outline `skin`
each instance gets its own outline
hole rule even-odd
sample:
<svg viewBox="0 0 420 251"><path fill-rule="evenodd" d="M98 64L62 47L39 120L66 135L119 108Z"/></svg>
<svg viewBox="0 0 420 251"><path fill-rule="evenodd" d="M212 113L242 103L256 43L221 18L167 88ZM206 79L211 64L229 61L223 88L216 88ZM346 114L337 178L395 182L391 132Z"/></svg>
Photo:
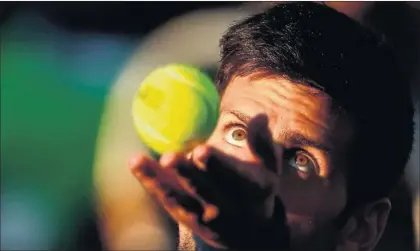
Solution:
<svg viewBox="0 0 420 251"><path fill-rule="evenodd" d="M101 202L101 208L99 212L106 215L106 219L101 227L103 234L107 236L104 240L109 249L120 250L134 249L148 244L149 249L168 249L163 240L169 238L165 228L158 223L159 217L149 198L143 195L143 189L137 188L135 182L125 182L129 179L125 176L130 174L123 171L113 172L106 172L104 167L101 167L99 172L103 185L103 191L105 203ZM369 11L370 6L374 6L377 2L323 2L327 5L359 21L360 21L365 13ZM128 138L121 137L121 130L117 130L118 134L117 141L110 144L110 153L102 154L106 160L100 165L105 166L109 166L108 170L117 170L120 168L114 168L119 164L108 160L109 156L114 156L121 155L123 159L125 154L115 154L115 147L120 145L127 146L132 146L128 142L132 142L136 135L128 135ZM264 9L280 2L248 2L245 4L251 10L256 12L263 11ZM108 192L109 188L109 184L115 183L116 176L122 178L125 185L118 186L118 196ZM182 239L182 246L191 245L188 228L180 226L180 230L186 238ZM134 221L137 224L147 224L162 232L162 234L150 233L150 230L144 231L142 226L138 226L132 227ZM128 241L125 236L128 229L133 232ZM408 2L412 7L419 8L417 2ZM127 89L126 94L128 98L132 95L131 91ZM157 244L152 237L161 240ZM126 125L131 125L127 119ZM132 246L135 243L141 243L136 246ZM213 57L206 57L207 62L208 60ZM143 213L146 209L149 213ZM186 59L181 60L178 57L178 62ZM185 250L192 250L192 248L188 248ZM131 130L126 130L128 134ZM122 158L121 163L125 162ZM126 146L124 151L127 152ZM120 124L119 126L114 128L120 128ZM124 187L123 191L120 187ZM121 122L121 119L116 120Z"/></svg>
<svg viewBox="0 0 420 251"><path fill-rule="evenodd" d="M164 154L158 162L140 154L134 156L130 163L131 171L147 190L183 228L181 233L186 235L191 230L211 246L222 248L232 248L237 242L238 236L242 236L241 243L246 247L252 247L253 243L246 243L247 237L258 233L257 229L269 226L273 232L286 236L284 229L288 230L290 237L284 238L280 236L261 237L257 241L259 247L274 240L284 241L290 240L290 245L284 246L279 244L276 248L287 250L372 250L381 236L384 229L391 206L389 200L385 198L354 209L344 225L339 227L334 222L346 206L346 180L342 171L350 167L346 166L347 151L352 136L351 119L336 114L332 109L331 101L328 96L312 88L294 83L278 77L264 78L255 78L249 76L233 78L224 93L221 102L221 112L217 127L209 140L186 155L175 153ZM186 198L201 203L201 207L191 207L177 198L174 194L181 194ZM285 211L285 221L276 216L277 201L281 201ZM222 172L233 169L233 174ZM228 181L222 178L230 174Z"/></svg>

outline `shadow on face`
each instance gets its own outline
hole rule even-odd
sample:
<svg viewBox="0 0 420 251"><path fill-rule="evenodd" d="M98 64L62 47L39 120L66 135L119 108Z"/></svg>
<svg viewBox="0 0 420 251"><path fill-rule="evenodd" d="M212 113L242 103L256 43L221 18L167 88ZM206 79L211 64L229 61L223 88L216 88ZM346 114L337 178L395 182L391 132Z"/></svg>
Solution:
<svg viewBox="0 0 420 251"><path fill-rule="evenodd" d="M351 222L350 226L346 225L344 232L337 228L336 221L346 206L347 198L346 183L344 172L346 165L346 152L352 135L351 124L348 119L341 117L334 113L331 100L328 96L312 88L291 82L285 79L277 78L254 79L250 77L237 77L232 80L223 94L219 121L216 129L207 143L211 146L241 162L258 163L259 159L253 153L248 144L247 137L248 133L247 127L252 119L261 114L268 116L268 125L274 144L274 152L276 160L276 173L280 182L275 194L280 197L285 206L287 219L291 234L293 249L319 249L370 250L375 244L361 245L365 243L375 243L380 236L389 209L386 202L382 203L384 207L372 207L369 212L361 210ZM368 222L367 215L375 219ZM362 238L358 232L363 232L366 236ZM368 235L369 229L377 229ZM346 240L350 235L354 239Z"/></svg>

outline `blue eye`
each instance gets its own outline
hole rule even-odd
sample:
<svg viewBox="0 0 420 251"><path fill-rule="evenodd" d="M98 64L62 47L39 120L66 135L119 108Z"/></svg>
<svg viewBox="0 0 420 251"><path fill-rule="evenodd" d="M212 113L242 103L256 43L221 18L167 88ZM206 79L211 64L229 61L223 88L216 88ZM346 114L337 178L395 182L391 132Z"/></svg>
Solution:
<svg viewBox="0 0 420 251"><path fill-rule="evenodd" d="M293 154L292 154L288 161L290 166L296 169L301 172L305 173L309 173L317 171L316 170L316 165L315 163L309 155L301 151L297 151Z"/></svg>

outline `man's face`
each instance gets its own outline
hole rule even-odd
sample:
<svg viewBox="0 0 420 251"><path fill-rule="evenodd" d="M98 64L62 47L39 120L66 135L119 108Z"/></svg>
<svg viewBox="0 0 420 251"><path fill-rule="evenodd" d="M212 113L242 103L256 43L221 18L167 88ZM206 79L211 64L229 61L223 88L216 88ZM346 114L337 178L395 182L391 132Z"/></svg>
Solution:
<svg viewBox="0 0 420 251"><path fill-rule="evenodd" d="M275 143L275 152L277 159L277 172L280 183L277 193L282 200L285 206L292 237L292 246L297 249L322 247L327 249L327 245L332 245L336 235L333 222L346 206L346 183L342 172L345 167L345 154L351 133L350 127L344 120L333 115L331 100L324 94L312 88L292 83L286 79L274 78L255 80L249 77L239 77L232 80L225 91L221 103L221 110L219 122L208 144L242 161L251 162L257 161L247 144L247 121L260 114L266 115L269 119L269 127Z"/></svg>

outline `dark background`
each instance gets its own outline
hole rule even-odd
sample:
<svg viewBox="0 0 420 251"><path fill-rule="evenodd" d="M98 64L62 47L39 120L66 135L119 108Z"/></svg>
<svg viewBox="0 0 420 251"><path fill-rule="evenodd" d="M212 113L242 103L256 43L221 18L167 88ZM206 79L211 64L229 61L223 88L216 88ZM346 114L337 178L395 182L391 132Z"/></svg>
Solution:
<svg viewBox="0 0 420 251"><path fill-rule="evenodd" d="M86 32L91 31L110 33L114 34L141 35L147 33L171 18L196 9L212 8L224 6L232 6L239 5L241 2L205 2L167 2L163 1L155 2L142 1L143 2L43 2L0 2L0 10L1 20L3 21L9 17L16 10L28 9L35 10L43 14L56 24L60 25L67 29Z"/></svg>
<svg viewBox="0 0 420 251"><path fill-rule="evenodd" d="M52 23L63 29L78 33L93 32L131 36L141 36L146 34L169 19L199 8L215 8L223 6L239 6L240 2L99 2L0 2L0 23L4 23L18 11L27 10L33 10L40 13ZM412 228L411 217L410 196L402 182L393 195L394 209L390 217L390 223L378 248L385 250L412 250L413 233L406 230ZM74 213L82 216L77 224L79 230L75 241L69 246L64 249L73 250L101 250L101 245L92 209L88 208ZM395 19L388 18L391 9L395 10L402 7L397 3L395 8L387 8L383 11L375 13L384 21L377 23L388 27L386 31L396 37L403 37L402 31L397 24L406 23L404 14L397 15ZM417 38L412 36L412 38L398 44L402 48L413 48ZM406 53L410 68L417 64L415 54L411 53ZM408 27L406 32L411 34L410 30L419 26L402 25ZM61 244L57 245L62 248Z"/></svg>

